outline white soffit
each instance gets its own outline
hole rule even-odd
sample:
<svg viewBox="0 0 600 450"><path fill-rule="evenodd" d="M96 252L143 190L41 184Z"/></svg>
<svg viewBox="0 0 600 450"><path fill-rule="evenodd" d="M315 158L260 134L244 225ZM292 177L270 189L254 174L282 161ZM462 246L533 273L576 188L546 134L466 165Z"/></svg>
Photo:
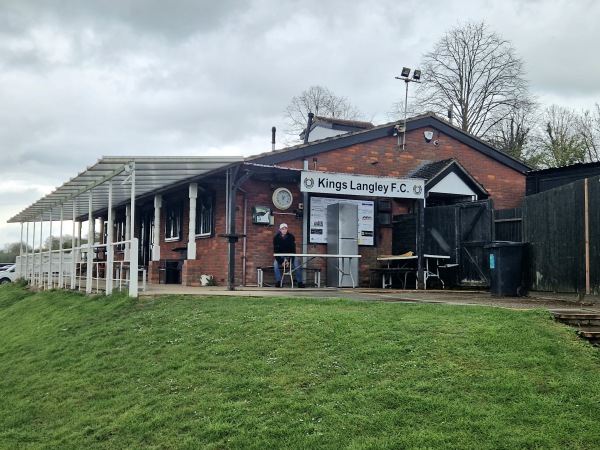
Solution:
<svg viewBox="0 0 600 450"><path fill-rule="evenodd" d="M59 220L62 204L64 220L72 220L74 208L76 217L87 215L89 208L89 192L92 191L92 211L100 211L108 209L109 193L109 182L112 182L112 206L130 201L131 191L130 173L124 169L132 164L135 168L135 196L140 197L189 179L195 179L243 162L243 156L218 157L124 157L103 157L96 163L11 218L7 223L22 223L53 220Z"/></svg>

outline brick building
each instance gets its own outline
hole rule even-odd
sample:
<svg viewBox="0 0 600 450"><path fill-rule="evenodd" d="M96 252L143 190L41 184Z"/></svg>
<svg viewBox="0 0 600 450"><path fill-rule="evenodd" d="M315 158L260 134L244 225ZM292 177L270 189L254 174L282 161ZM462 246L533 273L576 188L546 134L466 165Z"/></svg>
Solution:
<svg viewBox="0 0 600 450"><path fill-rule="evenodd" d="M306 215L310 215L311 196L306 200L299 186L300 173L302 169L327 172L356 174L404 179L413 177L425 179L425 204L435 205L489 198L498 209L520 206L525 190L526 173L530 167L496 150L480 140L468 135L433 115L424 115L408 121L405 146L401 148L401 137L396 130L397 122L354 132L347 133L281 150L272 151L247 158L239 173L246 178L237 191L235 202L235 232L241 236L235 246L235 284L252 285L257 283L257 268L272 265L272 239L279 223L286 222L306 253L326 253L325 245L308 242ZM223 173L198 181L205 191L214 194L215 216L214 233L206 238L196 238L197 259L183 261L181 281L188 285L198 284L202 274L212 274L219 285L227 283L228 253L228 240L217 235L227 233L226 191L224 178ZM374 245L361 246L360 274L363 283L378 254L391 254L392 229L386 224L375 223ZM182 212L183 236L187 236L189 202L187 188L171 193L165 192L163 198L179 200ZM274 222L270 225L252 223L252 206L265 206L271 209ZM415 211L415 200L399 198L391 200L391 216ZM182 255L173 250L182 247L184 240L161 242L161 259L179 259ZM286 188L292 195L291 207L279 210L273 203L273 193L280 188ZM377 214L377 196L364 196L359 199L374 201ZM150 271L153 281L157 282L160 272L155 269ZM148 265L154 269L161 261L149 261ZM440 191L439 186L445 186L446 190Z"/></svg>
<svg viewBox="0 0 600 450"><path fill-rule="evenodd" d="M366 176L376 179L422 180L424 190L421 201L424 206L442 205L489 198L497 209L519 207L525 194L525 180L529 167L431 114L408 119L405 133L401 122L363 128L280 150L276 150L234 161L225 160L207 170L172 172L174 178L160 178L161 164L151 170L156 184L137 190L131 203L124 198L113 202L114 217L109 218L107 202L99 203L90 214L73 213L81 222L92 216L100 222L104 243L108 236L107 227L114 230L113 242L126 239L131 233L139 239L139 264L148 268L149 281L200 285L202 275L211 275L217 284L256 285L258 267L273 266L272 239L280 222L287 222L303 253L326 253L326 244L314 240L309 231L318 198L346 199L344 194L308 193L299 186L302 173L307 171ZM383 198L374 193L354 198L372 204L372 234L367 244L360 246L360 280L362 284L378 255L391 253L392 230L389 226L390 217L412 212L418 207L418 201L408 197ZM23 223L46 217L40 208L51 199L46 197L10 221ZM291 195L291 203L275 206L275 191ZM144 179L143 158L130 158L135 163L140 179ZM273 219L265 221L256 216L264 212ZM107 181L92 180L95 190ZM115 259L126 258L126 254L117 252ZM49 197L61 193L59 189Z"/></svg>

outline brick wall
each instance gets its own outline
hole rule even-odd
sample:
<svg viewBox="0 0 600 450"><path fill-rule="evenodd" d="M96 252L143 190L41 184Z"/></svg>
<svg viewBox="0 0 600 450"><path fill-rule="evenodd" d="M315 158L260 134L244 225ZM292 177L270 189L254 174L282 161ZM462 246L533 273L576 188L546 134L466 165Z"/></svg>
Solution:
<svg viewBox="0 0 600 450"><path fill-rule="evenodd" d="M318 170L336 172L345 172L378 176L401 177L425 163L448 159L454 157L488 191L496 209L519 207L525 194L525 175L497 161L446 135L435 130L432 142L427 143L423 136L423 131L432 130L431 128L423 128L408 132L404 152L398 146L398 138L392 136L367 143L354 145L320 154L316 157ZM301 167L301 161L295 161L284 165L292 167ZM438 140L439 146L434 145L433 140Z"/></svg>
<svg viewBox="0 0 600 450"><path fill-rule="evenodd" d="M386 137L373 142L356 145L323 153L316 156L317 170L402 178L409 172L426 163L455 157L465 168L489 193L497 209L520 206L525 192L525 176L492 159L448 136L434 130L434 140L440 142L438 146L426 142L423 135L425 128L408 133L404 152L398 148L398 137ZM292 212L302 201L302 195L297 184L258 182L249 180L241 187L236 200L236 233L248 235L246 239L240 239L236 245L235 278L237 284L257 284L257 267L273 265L272 240L281 222L286 222L296 238L298 252L302 251L302 219L296 217ZM225 193L223 185L205 186L216 191L216 219L214 236L196 240L197 258L193 261L186 261L182 270L183 285L198 285L201 274L212 275L219 285L227 285L228 257L228 243L226 238L216 236L226 232ZM164 197L161 212L161 259L180 259L183 255L174 248L187 246L189 206L187 187L176 193ZM369 268L375 266L378 254L391 254L392 229L380 227L375 229L376 247L360 247L361 259L359 264L362 286L368 282ZM180 240L173 242L164 242L165 206L168 201L181 201L183 212L183 229ZM282 186L289 188L294 197L293 206L287 211L279 211L272 204L272 194L275 189ZM252 208L255 204L272 208L275 220L273 226L252 224ZM393 215L411 212L414 201L401 199L392 201ZM311 266L322 268L322 283L326 282L326 265L324 261L314 260ZM309 253L326 253L326 245L311 245L307 246ZM303 168L303 161L299 159L279 165L296 168ZM151 274L151 280L157 279L157 274ZM314 168L311 156L310 169Z"/></svg>

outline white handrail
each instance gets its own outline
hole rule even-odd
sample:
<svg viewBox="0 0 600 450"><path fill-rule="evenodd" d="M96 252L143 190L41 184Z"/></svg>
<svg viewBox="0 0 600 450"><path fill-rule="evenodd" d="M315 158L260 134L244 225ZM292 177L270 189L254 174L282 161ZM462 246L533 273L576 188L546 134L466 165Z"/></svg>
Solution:
<svg viewBox="0 0 600 450"><path fill-rule="evenodd" d="M95 244L90 246L94 256L90 260L93 267L89 271L87 253L90 249L88 244L73 248L58 250L28 253L16 258L16 269L19 277L27 279L31 285L42 279L40 286L45 289L60 288L64 286L70 286L74 289L91 292L105 292L107 279L111 279L115 289L123 289L127 286L129 295L133 297L138 297L138 275L139 271L138 260L138 238L112 243L113 250L115 255L125 255L116 249L129 248L130 259L115 259L112 263L112 270L110 274L106 258L101 256L107 254L107 244ZM146 275L145 270L143 271L144 289ZM91 290L87 290L86 286L91 286ZM135 274L132 278L131 274Z"/></svg>

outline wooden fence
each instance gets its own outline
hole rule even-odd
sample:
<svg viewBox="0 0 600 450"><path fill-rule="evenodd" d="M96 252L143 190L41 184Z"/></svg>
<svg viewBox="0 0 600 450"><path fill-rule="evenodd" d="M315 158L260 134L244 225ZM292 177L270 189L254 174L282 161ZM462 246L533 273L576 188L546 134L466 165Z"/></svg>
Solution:
<svg viewBox="0 0 600 450"><path fill-rule="evenodd" d="M454 262L460 264L459 279L462 285L485 284L489 281L489 251L485 251L485 245L493 241L506 241L525 242L523 285L534 291L562 292L600 295L600 177L596 176L524 198L523 207L505 210L495 210L489 215L490 209L484 201L426 209L424 252L449 254ZM415 215L407 215L394 217L393 251L396 255L414 249L416 230Z"/></svg>
<svg viewBox="0 0 600 450"><path fill-rule="evenodd" d="M600 177L593 177L585 180L580 180L567 185L524 198L523 208L523 241L528 243L526 264L528 280L532 290L598 294L600 293Z"/></svg>

